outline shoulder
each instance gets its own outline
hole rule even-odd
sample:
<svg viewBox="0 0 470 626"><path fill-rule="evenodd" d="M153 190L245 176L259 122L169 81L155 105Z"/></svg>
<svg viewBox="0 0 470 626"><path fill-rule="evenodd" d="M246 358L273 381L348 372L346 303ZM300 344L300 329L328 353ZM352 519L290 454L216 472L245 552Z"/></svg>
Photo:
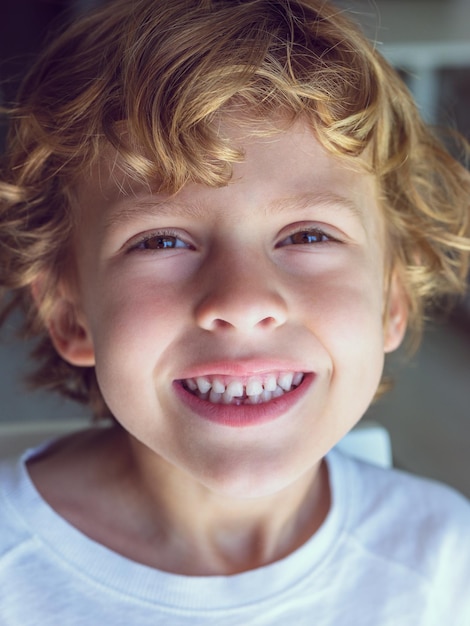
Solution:
<svg viewBox="0 0 470 626"><path fill-rule="evenodd" d="M464 496L447 486L431 480L415 476L396 469L384 469L335 453L333 461L340 479L347 484L350 494L350 512L347 531L349 536L361 550L390 565L412 573L434 589L449 590L453 585L456 590L466 581L470 580L470 503Z"/></svg>
<svg viewBox="0 0 470 626"><path fill-rule="evenodd" d="M360 624L392 624L399 623L432 626L443 623L454 626L467 626L470 622L470 597L468 593L468 582L470 578L470 504L463 496L446 486L393 469L385 469L359 461L335 450L327 456L332 496L332 512L341 518L341 532L336 533L335 547L330 556L328 581L340 580L342 596L352 600L352 606L360 610Z"/></svg>
<svg viewBox="0 0 470 626"><path fill-rule="evenodd" d="M8 556L13 554L23 546L27 545L34 538L27 522L20 513L21 508L20 503L25 497L22 484L23 480L22 473L23 463L21 459L17 460L14 459L0 462L0 570L2 561Z"/></svg>
<svg viewBox="0 0 470 626"><path fill-rule="evenodd" d="M425 532L428 537L447 539L449 532L462 533L467 541L470 541L470 502L464 496L448 486L433 480L413 475L397 469L385 469L335 452L333 462L340 480L347 483L353 499L351 525L358 530L364 527L369 533L375 528L391 534L395 528L401 537L406 537L408 533Z"/></svg>
<svg viewBox="0 0 470 626"><path fill-rule="evenodd" d="M3 555L11 552L17 546L31 540L40 545L38 538L42 529L50 527L53 506L49 503L77 494L84 475L89 476L94 468L88 471L90 451L97 437L93 431L84 430L50 442L46 442L34 449L30 449L18 458L7 459L0 462L0 563ZM88 450L88 455L81 450ZM83 459L82 465L78 463Z"/></svg>
<svg viewBox="0 0 470 626"><path fill-rule="evenodd" d="M414 475L397 469L386 469L362 462L349 460L356 488L362 492L363 506L357 508L358 515L371 519L373 511L381 511L385 518L395 522L402 521L411 527L417 526L421 528L423 524L431 530L435 521L436 529L449 525L457 528L462 527L468 530L470 519L470 502L460 493L448 486L433 480Z"/></svg>

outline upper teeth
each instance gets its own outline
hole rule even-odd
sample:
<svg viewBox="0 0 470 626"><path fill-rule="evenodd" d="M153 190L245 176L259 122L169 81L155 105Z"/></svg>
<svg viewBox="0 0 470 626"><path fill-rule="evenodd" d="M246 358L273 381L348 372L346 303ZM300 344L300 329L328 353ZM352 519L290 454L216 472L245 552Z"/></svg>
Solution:
<svg viewBox="0 0 470 626"><path fill-rule="evenodd" d="M216 403L222 402L227 404L232 402L241 403L244 398L248 403L266 402L273 398L284 394L300 384L303 378L304 374L300 372L283 372L279 373L271 373L258 376L251 376L246 379L238 379L234 377L218 376L202 376L183 380L186 387L200 397Z"/></svg>

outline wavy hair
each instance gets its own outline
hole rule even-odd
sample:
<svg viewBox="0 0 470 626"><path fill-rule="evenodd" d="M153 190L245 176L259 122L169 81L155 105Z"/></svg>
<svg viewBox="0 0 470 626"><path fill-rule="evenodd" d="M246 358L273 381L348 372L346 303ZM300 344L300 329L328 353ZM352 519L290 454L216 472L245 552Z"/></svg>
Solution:
<svg viewBox="0 0 470 626"><path fill-rule="evenodd" d="M400 273L409 304L410 337L419 338L426 308L446 295L465 292L468 263L470 185L468 172L454 159L422 121L402 80L344 13L322 0L117 0L73 23L44 51L23 82L16 102L9 111L11 125L0 185L0 287L5 294L2 319L17 306L25 313L24 334L38 338L34 384L52 389L91 405L96 416L109 414L100 393L93 368L74 367L58 356L47 333L47 323L61 275L70 262L71 239L74 231L73 188L110 145L119 153L119 165L132 180L158 181L162 189L174 192L190 181L218 187L230 181L232 165L244 155L219 132L219 116L233 114L250 124L265 120L307 118L317 138L331 154L355 161L367 150L368 163L377 178L387 225L389 267ZM41 301L36 304L30 291L40 277L43 285Z"/></svg>

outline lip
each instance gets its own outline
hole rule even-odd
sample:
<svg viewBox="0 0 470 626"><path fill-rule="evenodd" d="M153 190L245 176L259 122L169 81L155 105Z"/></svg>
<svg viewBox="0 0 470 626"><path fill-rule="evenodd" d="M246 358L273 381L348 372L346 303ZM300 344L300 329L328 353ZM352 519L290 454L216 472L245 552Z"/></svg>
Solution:
<svg viewBox="0 0 470 626"><path fill-rule="evenodd" d="M286 360L264 359L248 359L242 360L238 359L235 361L217 361L203 364L199 364L184 371L179 377L180 380L205 376L231 376L237 378L246 378L253 376L285 371L302 372L306 372L310 371L311 366L299 364L300 363Z"/></svg>
<svg viewBox="0 0 470 626"><path fill-rule="evenodd" d="M184 388L182 379L173 381L173 388L179 400L197 416L208 421L224 426L235 428L241 428L260 425L280 418L293 408L305 395L314 381L315 377L314 373L306 373L300 385L288 393L264 403L253 405L233 405L215 404L201 399ZM222 372L212 369L211 373L221 374ZM233 368L228 375L242 375L233 373Z"/></svg>

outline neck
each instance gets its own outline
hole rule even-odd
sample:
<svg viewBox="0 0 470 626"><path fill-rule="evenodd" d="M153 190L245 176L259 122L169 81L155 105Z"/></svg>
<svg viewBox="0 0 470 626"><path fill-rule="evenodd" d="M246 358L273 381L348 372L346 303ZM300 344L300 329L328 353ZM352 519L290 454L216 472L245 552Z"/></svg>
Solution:
<svg viewBox="0 0 470 626"><path fill-rule="evenodd" d="M170 572L189 575L229 575L263 566L283 558L299 547L313 535L323 522L329 510L330 502L326 464L321 462L287 488L272 495L254 499L230 498L214 493L156 455L133 438L128 436L130 468L133 476L135 509L141 512L142 532L158 545L159 568Z"/></svg>

